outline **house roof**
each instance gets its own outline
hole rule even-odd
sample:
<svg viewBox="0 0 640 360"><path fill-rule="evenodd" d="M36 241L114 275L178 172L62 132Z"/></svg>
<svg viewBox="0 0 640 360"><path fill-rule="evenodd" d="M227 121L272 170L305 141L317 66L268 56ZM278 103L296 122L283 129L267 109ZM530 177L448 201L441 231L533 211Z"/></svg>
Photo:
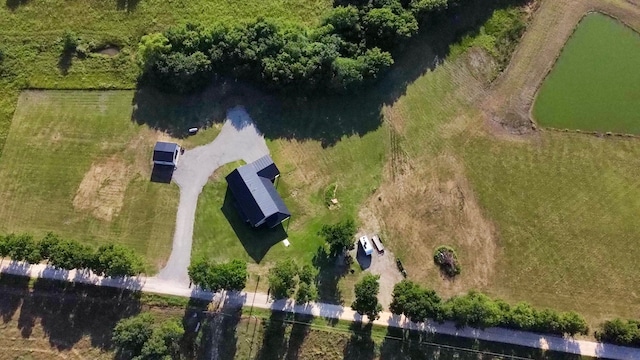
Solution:
<svg viewBox="0 0 640 360"><path fill-rule="evenodd" d="M267 178L272 181L281 173L269 155L265 155L250 164L255 168L255 170L259 177Z"/></svg>
<svg viewBox="0 0 640 360"><path fill-rule="evenodd" d="M259 176L253 164L247 164L232 171L226 178L230 190L236 200L240 211L253 226L256 226L263 221L267 222L269 226L274 226L280 223L284 219L290 216L290 213L274 186L270 178Z"/></svg>
<svg viewBox="0 0 640 360"><path fill-rule="evenodd" d="M161 142L157 142L154 147L153 160L154 161L173 162L175 153L179 148L178 144L174 143Z"/></svg>

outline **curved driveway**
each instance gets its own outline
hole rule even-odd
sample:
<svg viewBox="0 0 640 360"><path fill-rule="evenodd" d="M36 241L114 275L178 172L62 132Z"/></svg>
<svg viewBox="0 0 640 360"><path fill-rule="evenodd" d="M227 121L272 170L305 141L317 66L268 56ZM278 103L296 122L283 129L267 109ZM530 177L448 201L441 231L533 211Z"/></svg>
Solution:
<svg viewBox="0 0 640 360"><path fill-rule="evenodd" d="M156 277L163 280L185 284L189 283L187 269L190 263L195 215L199 195L210 177L216 169L227 163L239 160L243 160L248 163L254 161L263 156L269 154L263 135L258 131L250 117L243 107L234 107L227 112L227 118L220 133L213 142L187 151L181 156L177 169L173 175L173 179L180 188L180 199L177 213L176 224L171 255L166 265Z"/></svg>

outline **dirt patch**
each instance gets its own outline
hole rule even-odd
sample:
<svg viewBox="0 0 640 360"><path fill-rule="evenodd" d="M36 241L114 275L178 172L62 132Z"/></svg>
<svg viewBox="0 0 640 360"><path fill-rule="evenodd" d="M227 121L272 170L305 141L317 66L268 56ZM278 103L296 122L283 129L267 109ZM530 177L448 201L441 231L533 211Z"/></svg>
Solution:
<svg viewBox="0 0 640 360"><path fill-rule="evenodd" d="M96 53L110 57L112 57L116 56L120 53L121 49L120 48L116 46L110 45L98 50L96 50Z"/></svg>
<svg viewBox="0 0 640 360"><path fill-rule="evenodd" d="M413 166L411 171L393 181L387 181L378 190L367 206L368 210L360 213L365 215L372 211L387 235L383 238L402 260L410 279L428 284L444 295L453 295L471 288L481 289L488 286L493 276L496 259L499 255L493 224L485 218L466 179L462 163L452 155L445 154L434 159L429 165ZM456 249L463 269L461 274L453 280L443 277L433 261L433 252L438 245L449 245ZM394 261L390 261L386 272L397 273ZM371 219L364 223L371 224Z"/></svg>
<svg viewBox="0 0 640 360"><path fill-rule="evenodd" d="M113 157L101 162L94 163L84 177L79 187L73 200L73 204L76 210L84 211L88 211L95 217L101 220L110 221L119 214L124 202L126 188L129 182L129 167L120 159Z"/></svg>

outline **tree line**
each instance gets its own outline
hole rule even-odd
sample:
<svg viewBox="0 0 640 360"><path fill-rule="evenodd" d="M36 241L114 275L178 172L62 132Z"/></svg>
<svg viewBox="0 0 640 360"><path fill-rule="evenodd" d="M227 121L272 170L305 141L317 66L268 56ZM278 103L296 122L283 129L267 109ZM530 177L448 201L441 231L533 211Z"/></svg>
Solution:
<svg viewBox="0 0 640 360"><path fill-rule="evenodd" d="M595 336L598 341L610 343L625 346L640 347L640 321L636 320L625 320L616 318L618 319L609 320L604 322L599 330L595 332Z"/></svg>
<svg viewBox="0 0 640 360"><path fill-rule="evenodd" d="M450 0L339 0L317 27L312 27L261 18L252 21L235 24L219 23L208 26L191 23L173 27L162 33L154 33L143 36L139 44L138 56L142 71L141 80L151 83L167 91L185 93L197 90L209 83L215 76L225 76L258 82L270 89L295 92L332 91L341 91L355 88L374 80L394 63L390 51L396 48L417 33L419 26L430 14L441 11L458 2Z"/></svg>
<svg viewBox="0 0 640 360"><path fill-rule="evenodd" d="M512 306L500 299L493 299L484 294L472 291L465 295L452 297L444 302L434 291L407 280L403 280L394 287L393 299L389 309L395 314L402 314L415 322L423 322L430 318L438 322L449 321L455 322L456 326L463 327L467 326L476 328L499 327L550 334L563 335L588 334L589 329L584 317L574 312L559 312L549 309L537 310L527 303L522 302Z"/></svg>
<svg viewBox="0 0 640 360"><path fill-rule="evenodd" d="M62 239L56 234L49 232L41 240L35 240L31 234L18 234L0 235L0 257L8 257L15 261L23 261L32 264L38 264L44 261L55 268L67 270L78 269L87 269L98 275L111 277L128 276L134 276L140 274L144 269L144 263L141 257L129 248L115 244L102 245L95 249L74 240Z"/></svg>

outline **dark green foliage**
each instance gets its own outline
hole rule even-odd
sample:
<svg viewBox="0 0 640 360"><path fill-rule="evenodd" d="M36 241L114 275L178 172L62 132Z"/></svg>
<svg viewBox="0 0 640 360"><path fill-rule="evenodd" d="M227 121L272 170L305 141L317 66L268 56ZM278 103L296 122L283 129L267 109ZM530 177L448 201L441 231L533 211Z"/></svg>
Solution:
<svg viewBox="0 0 640 360"><path fill-rule="evenodd" d="M439 246L434 253L434 261L447 276L453 277L461 273L461 268L457 258L457 254L453 248L446 246Z"/></svg>
<svg viewBox="0 0 640 360"><path fill-rule="evenodd" d="M353 220L349 219L333 225L323 225L318 235L322 236L329 245L330 249L330 253L333 257L344 253L344 251L353 249L355 246L355 241L354 237L357 230L356 226Z"/></svg>
<svg viewBox="0 0 640 360"><path fill-rule="evenodd" d="M548 309L536 310L526 303L520 303L512 307L500 299L492 299L481 293L472 291L465 295L454 297L443 302L433 290L424 288L410 281L404 280L394 286L393 299L389 309L395 314L403 314L413 321L422 322L430 318L439 321L454 321L458 327L468 326L478 328L495 327L493 326L558 335L564 335L587 334L589 329L583 317L574 312L559 313Z"/></svg>
<svg viewBox="0 0 640 360"><path fill-rule="evenodd" d="M354 290L355 290L355 300L350 307L361 315L366 315L370 322L378 318L379 314L382 310L382 307L377 298L379 291L379 275L374 275L370 273L367 273L362 280L356 283Z"/></svg>
<svg viewBox="0 0 640 360"><path fill-rule="evenodd" d="M614 320L605 321L602 325L600 330L595 332L595 336L598 341L616 344L626 346L640 347L640 321L632 320L612 319Z"/></svg>
<svg viewBox="0 0 640 360"><path fill-rule="evenodd" d="M189 276L192 282L204 289L212 291L228 290L231 291L240 291L245 287L248 274L246 262L239 260L235 260L225 263L215 264L204 259L200 259L192 262L188 270Z"/></svg>
<svg viewBox="0 0 640 360"><path fill-rule="evenodd" d="M48 259L50 264L57 268L67 270L89 268L93 263L94 255L90 247L71 240L62 240L52 247L50 255Z"/></svg>
<svg viewBox="0 0 640 360"><path fill-rule="evenodd" d="M277 22L260 18L251 22L231 25L225 24L216 24L208 28L198 25L190 24L174 27L161 34L157 33L145 36L140 40L139 50L143 79L169 91L180 92L190 92L201 88L216 76L229 76L258 82L270 89L300 93L352 90L378 78L394 62L390 52L418 32L418 22L432 12L446 8L448 0L426 0L416 1L378 0L374 1L349 1L337 2L336 6L323 20L319 27L313 28Z"/></svg>
<svg viewBox="0 0 640 360"><path fill-rule="evenodd" d="M428 318L438 319L440 313L441 299L434 290L423 288L411 281L404 280L394 286L393 299L389 309L395 314L403 314L413 321L420 322L424 321Z"/></svg>
<svg viewBox="0 0 640 360"><path fill-rule="evenodd" d="M297 277L299 269L297 264L291 259L285 259L277 262L274 267L269 270L269 284L271 296L275 299L279 299L288 298L292 295L297 284Z"/></svg>
<svg viewBox="0 0 640 360"><path fill-rule="evenodd" d="M116 325L113 331L112 341L117 350L120 354L127 354L131 357L138 355L147 341L152 337L154 320L152 316L146 312L137 316L124 319L119 321Z"/></svg>
<svg viewBox="0 0 640 360"><path fill-rule="evenodd" d="M119 245L109 244L111 245L104 245L99 247L94 257L91 269L95 274L112 277L121 276L134 276L140 274L143 270L143 260L132 249Z"/></svg>
<svg viewBox="0 0 640 360"><path fill-rule="evenodd" d="M165 322L159 327L153 330L152 334L142 347L140 354L136 359L179 359L180 342L184 334L184 329L178 321L173 320L171 321Z"/></svg>
<svg viewBox="0 0 640 360"><path fill-rule="evenodd" d="M77 35L73 32L68 30L66 30L63 34L59 41L62 46L64 54L65 53L71 53L75 51L79 43L79 39Z"/></svg>
<svg viewBox="0 0 640 360"><path fill-rule="evenodd" d="M1 251L6 256L16 261L25 261L34 264L39 263L42 259L39 248L31 235L25 234L16 235L14 234L9 234L4 239L4 247Z"/></svg>
<svg viewBox="0 0 640 360"><path fill-rule="evenodd" d="M50 257L53 250L59 244L61 240L58 236L51 232L48 232L45 236L38 244L40 253L44 259L48 259Z"/></svg>
<svg viewBox="0 0 640 360"><path fill-rule="evenodd" d="M296 303L303 304L308 302L317 300L318 296L318 291L316 286L315 281L318 275L318 271L310 265L306 264L300 270L298 274L299 282L298 288L296 294Z"/></svg>

